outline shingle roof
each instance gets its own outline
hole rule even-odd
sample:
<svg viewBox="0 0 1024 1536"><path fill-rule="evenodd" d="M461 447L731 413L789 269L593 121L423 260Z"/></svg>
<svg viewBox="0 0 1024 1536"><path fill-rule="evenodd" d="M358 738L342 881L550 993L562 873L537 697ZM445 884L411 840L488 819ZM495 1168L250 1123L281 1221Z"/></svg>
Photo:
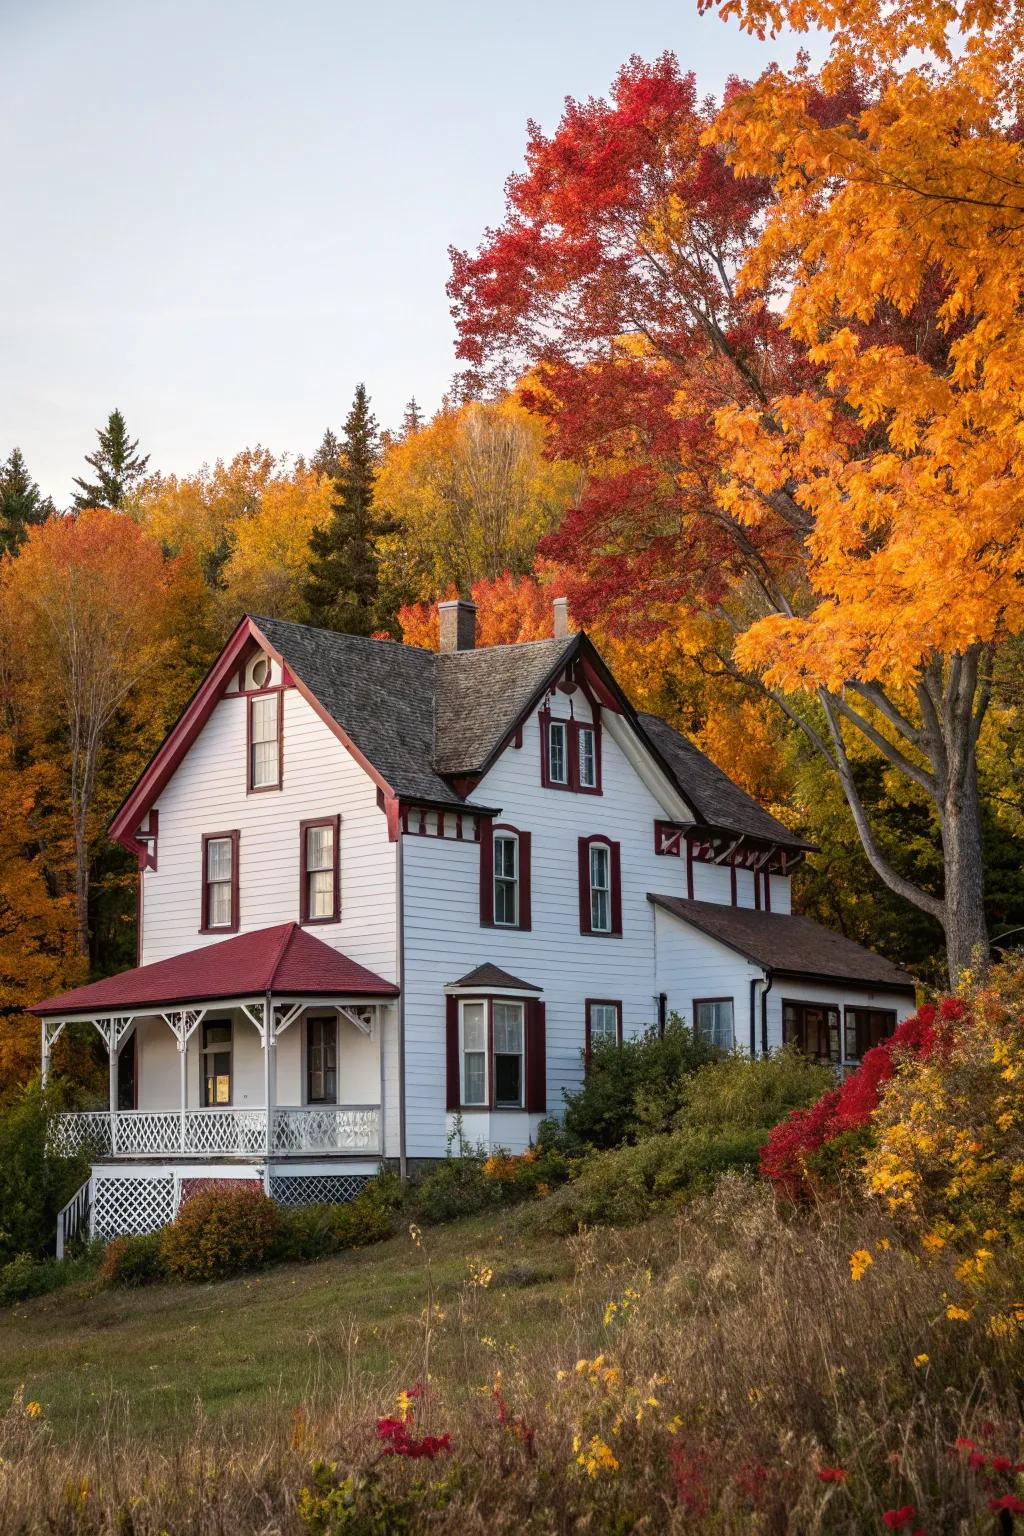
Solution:
<svg viewBox="0 0 1024 1536"><path fill-rule="evenodd" d="M62 1015L114 1009L137 1010L230 998L259 996L269 990L283 996L397 996L398 988L291 922L237 936L193 951L136 968L47 999L29 1010L39 1015Z"/></svg>
<svg viewBox="0 0 1024 1536"><path fill-rule="evenodd" d="M762 808L686 738L657 716L642 712L638 717L645 732L675 775L687 798L704 821L710 826L720 827L795 848L805 848L809 846Z"/></svg>
<svg viewBox="0 0 1024 1536"><path fill-rule="evenodd" d="M528 708L550 679L559 672L578 642L575 637L555 639L439 654L437 660L436 729L433 764L439 773L464 774L481 770L519 715Z"/></svg>
<svg viewBox="0 0 1024 1536"><path fill-rule="evenodd" d="M913 990L915 981L908 973L884 957L805 917L765 912L666 895L648 893L648 900L768 970L786 975L865 983L900 990Z"/></svg>
<svg viewBox="0 0 1024 1536"><path fill-rule="evenodd" d="M543 989L514 976L491 963L485 963L478 966L457 981L447 983L451 987L461 987L499 988L523 991L541 992Z"/></svg>

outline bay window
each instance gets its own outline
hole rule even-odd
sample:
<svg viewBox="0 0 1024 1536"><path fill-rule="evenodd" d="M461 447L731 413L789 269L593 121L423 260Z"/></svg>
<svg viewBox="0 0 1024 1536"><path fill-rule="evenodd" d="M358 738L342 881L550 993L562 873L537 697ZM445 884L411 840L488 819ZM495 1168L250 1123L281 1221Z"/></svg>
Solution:
<svg viewBox="0 0 1024 1536"><path fill-rule="evenodd" d="M894 1033L896 1026L896 1011L858 1006L848 1006L845 1010L845 1025L844 1056L846 1061L860 1061L867 1051L878 1045Z"/></svg>
<svg viewBox="0 0 1024 1536"><path fill-rule="evenodd" d="M537 997L517 997L507 992L503 995L456 996L449 993L446 999L446 1104L449 1111L482 1111L525 1110L531 1113L547 1112L545 1004Z"/></svg>
<svg viewBox="0 0 1024 1536"><path fill-rule="evenodd" d="M523 1101L524 1073L524 1003L517 1001L495 1000L492 1006L494 1103L496 1108L521 1108Z"/></svg>
<svg viewBox="0 0 1024 1536"><path fill-rule="evenodd" d="M465 1001L460 1007L462 1078L461 1103L466 1106L486 1106L489 1101L487 1061L487 1004L483 1001Z"/></svg>
<svg viewBox="0 0 1024 1536"><path fill-rule="evenodd" d="M783 998L783 1042L794 1046L807 1056L836 1065L840 1065L840 1017L838 1007Z"/></svg>

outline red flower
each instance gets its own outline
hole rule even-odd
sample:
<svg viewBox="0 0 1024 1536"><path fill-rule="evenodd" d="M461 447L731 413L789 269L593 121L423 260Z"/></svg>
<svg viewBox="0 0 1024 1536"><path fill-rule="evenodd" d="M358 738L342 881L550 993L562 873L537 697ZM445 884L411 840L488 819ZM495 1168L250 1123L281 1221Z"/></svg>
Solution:
<svg viewBox="0 0 1024 1536"><path fill-rule="evenodd" d="M377 1437L386 1445L385 1454L399 1455L411 1459L433 1459L442 1452L450 1451L450 1435L414 1437L409 1434L409 1426L396 1418L384 1417L377 1420Z"/></svg>
<svg viewBox="0 0 1024 1536"><path fill-rule="evenodd" d="M908 1504L897 1510L891 1509L884 1512L882 1518L885 1525L891 1530L897 1531L903 1529L912 1523L917 1513L913 1505Z"/></svg>
<svg viewBox="0 0 1024 1536"><path fill-rule="evenodd" d="M988 1507L990 1511L995 1512L1005 1511L1011 1515L1017 1515L1024 1514L1024 1501L1011 1493L998 1498L989 1498Z"/></svg>
<svg viewBox="0 0 1024 1536"><path fill-rule="evenodd" d="M847 1474L845 1469L838 1467L823 1466L818 1469L817 1475L820 1480L827 1483L842 1483L846 1478Z"/></svg>
<svg viewBox="0 0 1024 1536"><path fill-rule="evenodd" d="M973 1470L979 1470L984 1468L986 1464L986 1458L983 1452L972 1451L967 1458L967 1466Z"/></svg>
<svg viewBox="0 0 1024 1536"><path fill-rule="evenodd" d="M955 1450L972 1450L976 1449L976 1442L972 1439L965 1437L958 1437L955 1443Z"/></svg>
<svg viewBox="0 0 1024 1536"><path fill-rule="evenodd" d="M990 1467L993 1472L1007 1472L1011 1471L1013 1464L1009 1457L1001 1456L992 1456L990 1463Z"/></svg>

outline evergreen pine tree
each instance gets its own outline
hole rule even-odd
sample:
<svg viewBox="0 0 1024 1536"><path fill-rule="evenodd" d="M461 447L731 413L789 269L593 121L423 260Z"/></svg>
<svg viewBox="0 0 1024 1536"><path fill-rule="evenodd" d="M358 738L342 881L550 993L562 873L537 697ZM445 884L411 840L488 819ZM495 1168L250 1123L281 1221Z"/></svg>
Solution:
<svg viewBox="0 0 1024 1536"><path fill-rule="evenodd" d="M328 475L336 479L340 472L342 461L342 447L333 431L327 427L318 448L311 458L310 463L311 468L320 475Z"/></svg>
<svg viewBox="0 0 1024 1536"><path fill-rule="evenodd" d="M379 434L364 385L359 383L345 425L339 466L336 475L337 492L327 526L315 529L310 539L311 563L304 594L311 622L319 626L366 636L387 625L389 616L379 615L379 572L374 540L379 531L374 521L373 490L379 456Z"/></svg>
<svg viewBox="0 0 1024 1536"><path fill-rule="evenodd" d="M0 555L17 550L23 542L30 526L41 523L55 511L51 498L43 497L38 486L29 473L21 450L15 446L6 462L0 468Z"/></svg>
<svg viewBox="0 0 1024 1536"><path fill-rule="evenodd" d="M74 482L79 488L73 498L75 509L80 510L89 507L103 506L115 509L122 507L128 494L142 478L149 460L149 455L140 456L137 452L138 442L129 439L124 418L116 408L109 416L106 429L97 429L99 444L96 454L86 455L86 462L97 474L96 482L77 477Z"/></svg>
<svg viewBox="0 0 1024 1536"><path fill-rule="evenodd" d="M413 435L421 429L424 424L424 418L415 396L412 396L406 406L403 417L401 436L407 438Z"/></svg>

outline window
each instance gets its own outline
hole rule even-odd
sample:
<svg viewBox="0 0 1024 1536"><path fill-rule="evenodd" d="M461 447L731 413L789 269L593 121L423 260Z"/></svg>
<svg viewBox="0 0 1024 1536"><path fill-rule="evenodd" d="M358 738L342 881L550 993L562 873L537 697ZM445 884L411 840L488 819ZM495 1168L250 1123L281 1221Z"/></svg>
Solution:
<svg viewBox="0 0 1024 1536"><path fill-rule="evenodd" d="M522 1002L495 1000L492 1006L494 1092L495 1108L522 1108L524 1079L524 1006Z"/></svg>
<svg viewBox="0 0 1024 1536"><path fill-rule="evenodd" d="M611 889L610 850L605 844L592 844L590 850L590 877L591 931L597 933L611 932L611 907L610 903Z"/></svg>
<svg viewBox="0 0 1024 1536"><path fill-rule="evenodd" d="M620 859L620 847L618 843L598 835L579 839L579 892L581 933L610 937L620 937L622 933Z"/></svg>
<svg viewBox="0 0 1024 1536"><path fill-rule="evenodd" d="M306 1049L307 1063L307 1103L337 1103L337 1018L310 1018L307 1023Z"/></svg>
<svg viewBox="0 0 1024 1536"><path fill-rule="evenodd" d="M519 905L518 894L519 877L518 868L518 839L514 834L502 833L494 837L494 921L497 926L517 926Z"/></svg>
<svg viewBox="0 0 1024 1536"><path fill-rule="evenodd" d="M601 738L596 714L593 724L573 719L554 719L546 708L539 715L541 734L541 782L544 787L593 794L601 794Z"/></svg>
<svg viewBox="0 0 1024 1536"><path fill-rule="evenodd" d="M239 888L238 883L238 831L205 836L202 840L202 867L203 871L201 932L235 932L238 927Z"/></svg>
<svg viewBox="0 0 1024 1536"><path fill-rule="evenodd" d="M462 1078L461 1103L468 1106L486 1106L489 1100L487 1065L487 1034L486 1003L482 1001L466 1001L460 1005L462 1044Z"/></svg>
<svg viewBox="0 0 1024 1536"><path fill-rule="evenodd" d="M695 1033L709 1044L722 1051L731 1051L734 1047L734 1002L732 998L694 999L693 1012Z"/></svg>
<svg viewBox="0 0 1024 1536"><path fill-rule="evenodd" d="M230 1021L204 1021L202 1028L202 1085L203 1107L219 1107L230 1106L232 1099L232 1026Z"/></svg>
<svg viewBox="0 0 1024 1536"><path fill-rule="evenodd" d="M860 1060L867 1051L891 1036L896 1029L896 1011L864 1007L847 1007L845 1011L845 1030L844 1051L845 1059L849 1061Z"/></svg>
<svg viewBox="0 0 1024 1536"><path fill-rule="evenodd" d="M597 789L597 781L596 733L592 727L578 726L578 758L579 788L584 789Z"/></svg>
<svg viewBox="0 0 1024 1536"><path fill-rule="evenodd" d="M320 820L302 822L300 826L301 847L300 852L300 919L303 924L334 922L340 917L339 848L340 832L340 817L333 817Z"/></svg>
<svg viewBox="0 0 1024 1536"><path fill-rule="evenodd" d="M254 689L261 689L268 683L270 676L270 662L268 657L262 655L255 658L251 665L250 674L250 686Z"/></svg>
<svg viewBox="0 0 1024 1536"><path fill-rule="evenodd" d="M552 784L568 785L568 727L566 722L549 720L548 725L548 776Z"/></svg>
<svg viewBox="0 0 1024 1536"><path fill-rule="evenodd" d="M280 721L282 693L278 690L271 693L258 695L249 700L249 770L248 787L251 791L281 788L281 746Z"/></svg>
<svg viewBox="0 0 1024 1536"><path fill-rule="evenodd" d="M783 1043L794 1045L808 1056L838 1065L840 1061L840 1031L838 1007L783 999Z"/></svg>
<svg viewBox="0 0 1024 1536"><path fill-rule="evenodd" d="M622 1037L622 1005L620 1001L597 1000L589 999L585 1005L585 1056L589 1058L594 1047L602 1044L611 1043L620 1044Z"/></svg>

